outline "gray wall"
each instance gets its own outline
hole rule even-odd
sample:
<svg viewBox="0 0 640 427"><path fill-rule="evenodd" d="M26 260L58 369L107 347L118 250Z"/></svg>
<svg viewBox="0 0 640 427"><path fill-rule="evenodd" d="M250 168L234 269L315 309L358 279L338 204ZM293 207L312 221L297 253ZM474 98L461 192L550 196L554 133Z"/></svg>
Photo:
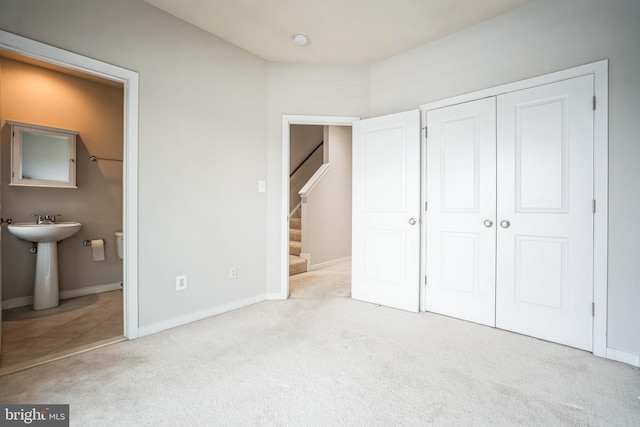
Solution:
<svg viewBox="0 0 640 427"><path fill-rule="evenodd" d="M298 193L300 190L323 163L323 148L319 149L306 161L304 165L298 168L313 151L323 139L323 126L305 125L290 125L290 173L297 169L294 175L291 176L290 183L289 212L291 212L300 202L300 197Z"/></svg>
<svg viewBox="0 0 640 427"><path fill-rule="evenodd" d="M609 226L608 347L640 355L640 264L637 257L640 252L640 169L637 164L640 157L640 121L637 117L640 103L640 1L633 0L539 0L484 23L371 66L370 104L372 116L415 108L420 104L609 58Z"/></svg>
<svg viewBox="0 0 640 427"><path fill-rule="evenodd" d="M122 281L122 262L117 256L113 232L122 230L122 162L89 162L89 153L103 157L122 159L123 149L123 89L4 58L0 62L0 121L3 125L1 135L1 194L2 216L11 218L16 222L33 222L32 214L62 214L61 221L78 221L84 225L78 233L59 244L58 254L60 290L67 290ZM80 131L76 144L77 189L43 188L10 186L11 160L11 126L4 122L7 119ZM2 227L2 300L32 296L35 271L35 255L29 253L32 243L17 239ZM91 248L82 246L82 240L105 239L105 261L93 262Z"/></svg>
<svg viewBox="0 0 640 427"><path fill-rule="evenodd" d="M267 65L265 61L179 20L139 0L2 0L0 18L1 29L138 72L140 76L139 103L139 324L143 326L265 295L266 257L266 194L257 192L257 181L266 177L266 157ZM175 275L188 275L188 290L179 292L175 291ZM238 279L228 279L228 268L237 266Z"/></svg>
<svg viewBox="0 0 640 427"><path fill-rule="evenodd" d="M316 147L319 143L323 141L323 126L309 125L290 125L290 171L292 171L302 163L305 159Z"/></svg>

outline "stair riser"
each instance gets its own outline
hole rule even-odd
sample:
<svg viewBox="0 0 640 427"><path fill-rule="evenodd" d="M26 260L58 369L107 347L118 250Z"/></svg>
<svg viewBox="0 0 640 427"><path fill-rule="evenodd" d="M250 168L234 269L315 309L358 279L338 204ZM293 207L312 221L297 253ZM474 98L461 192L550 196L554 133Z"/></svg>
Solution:
<svg viewBox="0 0 640 427"><path fill-rule="evenodd" d="M294 230L290 229L289 236L290 241L301 242L301 231L299 230Z"/></svg>
<svg viewBox="0 0 640 427"><path fill-rule="evenodd" d="M290 276L306 272L306 260L301 260L304 262L300 262L290 263L289 268L289 274Z"/></svg>
<svg viewBox="0 0 640 427"><path fill-rule="evenodd" d="M300 230L301 228L301 219L299 218L290 218L290 224L289 222L290 228L291 229L295 229Z"/></svg>

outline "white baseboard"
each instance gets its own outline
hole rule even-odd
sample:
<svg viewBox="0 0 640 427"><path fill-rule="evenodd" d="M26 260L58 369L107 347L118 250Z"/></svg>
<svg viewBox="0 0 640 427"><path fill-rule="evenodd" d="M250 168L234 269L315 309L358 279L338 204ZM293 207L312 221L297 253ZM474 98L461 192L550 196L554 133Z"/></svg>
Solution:
<svg viewBox="0 0 640 427"><path fill-rule="evenodd" d="M607 348L606 354L606 358L612 360L628 364L636 367L640 367L640 355L629 353L611 348Z"/></svg>
<svg viewBox="0 0 640 427"><path fill-rule="evenodd" d="M347 257L330 261L314 265L309 265L307 269L307 271L312 271L328 267L335 265L340 264L351 261L352 257L350 256L348 257Z"/></svg>
<svg viewBox="0 0 640 427"><path fill-rule="evenodd" d="M111 283L86 287L68 290L60 291L60 299L64 299L73 298L81 296L106 292L122 289L122 282L115 282Z"/></svg>
<svg viewBox="0 0 640 427"><path fill-rule="evenodd" d="M282 293L269 293L266 295L266 299L269 300L286 300L287 298L288 297L284 297Z"/></svg>
<svg viewBox="0 0 640 427"><path fill-rule="evenodd" d="M81 288L60 291L59 296L60 299L66 299L111 291L122 289L122 282L115 282L106 284L90 286ZM23 297L2 301L2 310L26 306L33 305L33 296L29 296L27 297Z"/></svg>
<svg viewBox="0 0 640 427"><path fill-rule="evenodd" d="M34 304L33 303L33 296L29 296L27 297L17 298L9 300L2 301L2 310L9 309L26 306Z"/></svg>
<svg viewBox="0 0 640 427"><path fill-rule="evenodd" d="M260 294L253 297L242 300L236 301L209 309L200 311L149 325L138 328L138 337L142 337L180 326L200 320L230 311L252 305L266 300L266 294Z"/></svg>

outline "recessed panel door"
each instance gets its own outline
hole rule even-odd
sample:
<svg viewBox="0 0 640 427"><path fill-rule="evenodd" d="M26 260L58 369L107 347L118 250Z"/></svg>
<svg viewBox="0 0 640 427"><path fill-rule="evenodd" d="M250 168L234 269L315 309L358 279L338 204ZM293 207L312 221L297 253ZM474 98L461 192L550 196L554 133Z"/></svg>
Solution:
<svg viewBox="0 0 640 427"><path fill-rule="evenodd" d="M427 197L428 207L426 217L427 236L426 263L427 284L425 298L426 310L495 327L495 316L496 172L496 134L495 97L480 100L429 111L427 115L428 136L427 141Z"/></svg>
<svg viewBox="0 0 640 427"><path fill-rule="evenodd" d="M593 245L593 111L592 107L593 77L590 75L498 96L497 171L498 206L497 213L497 265L496 326L505 329L591 351L592 347Z"/></svg>
<svg viewBox="0 0 640 427"><path fill-rule="evenodd" d="M352 226L352 298L415 312L419 310L420 194L420 119L419 110L353 122L353 154L352 189L353 193Z"/></svg>

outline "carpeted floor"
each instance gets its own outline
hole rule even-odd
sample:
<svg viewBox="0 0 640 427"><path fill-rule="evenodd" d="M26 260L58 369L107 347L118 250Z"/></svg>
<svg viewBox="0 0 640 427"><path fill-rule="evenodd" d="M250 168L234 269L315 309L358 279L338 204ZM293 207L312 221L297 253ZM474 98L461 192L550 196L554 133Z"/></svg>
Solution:
<svg viewBox="0 0 640 427"><path fill-rule="evenodd" d="M414 314L351 300L340 285L334 293L316 277L315 284L291 282L291 298L286 301L267 301L147 337L115 344L0 378L0 403L69 403L72 426L420 426L427 425L448 426L635 426L640 425L640 369L599 358L586 352L495 329L429 313ZM337 276L335 267L327 275L338 281Z"/></svg>

